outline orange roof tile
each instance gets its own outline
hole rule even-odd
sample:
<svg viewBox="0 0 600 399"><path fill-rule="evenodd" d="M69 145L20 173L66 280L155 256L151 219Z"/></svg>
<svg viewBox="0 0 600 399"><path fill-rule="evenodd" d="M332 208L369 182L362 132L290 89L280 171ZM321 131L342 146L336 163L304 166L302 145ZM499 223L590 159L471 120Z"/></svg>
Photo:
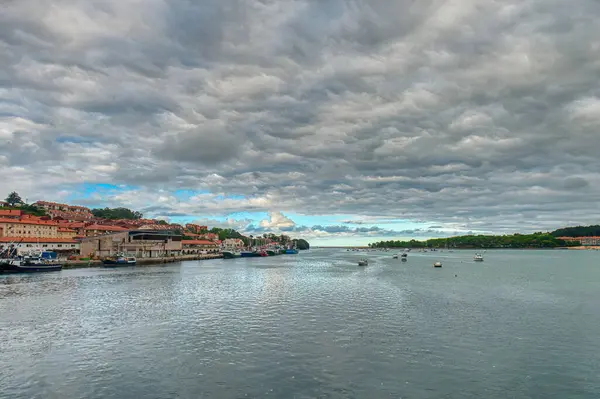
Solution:
<svg viewBox="0 0 600 399"><path fill-rule="evenodd" d="M12 216L16 216L20 217L21 216L23 212L20 210L0 210L0 217Z"/></svg>

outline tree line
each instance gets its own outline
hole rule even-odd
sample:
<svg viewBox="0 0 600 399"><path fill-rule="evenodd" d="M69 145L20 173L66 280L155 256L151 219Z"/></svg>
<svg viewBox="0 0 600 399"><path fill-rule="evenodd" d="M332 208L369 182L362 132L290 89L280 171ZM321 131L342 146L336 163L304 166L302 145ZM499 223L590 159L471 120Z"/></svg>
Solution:
<svg viewBox="0 0 600 399"><path fill-rule="evenodd" d="M406 241L400 241L394 240L377 242L368 245L372 248L476 248L552 248L559 247L576 246L581 245L577 242L569 242L559 239L550 233L543 233L539 232L531 234L495 235L469 235L444 238L438 238L421 241L414 240Z"/></svg>

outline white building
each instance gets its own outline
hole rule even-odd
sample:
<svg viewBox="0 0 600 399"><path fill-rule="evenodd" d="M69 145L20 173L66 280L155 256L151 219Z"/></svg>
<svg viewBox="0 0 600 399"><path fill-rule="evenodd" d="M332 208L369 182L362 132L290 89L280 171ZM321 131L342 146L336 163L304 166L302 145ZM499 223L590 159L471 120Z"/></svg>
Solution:
<svg viewBox="0 0 600 399"><path fill-rule="evenodd" d="M18 238L0 237L0 253L4 252L4 250L12 246L17 248L17 254L20 255L31 252L48 251L52 251L57 252L58 256L62 258L79 254L80 246L79 242L72 239L62 238Z"/></svg>

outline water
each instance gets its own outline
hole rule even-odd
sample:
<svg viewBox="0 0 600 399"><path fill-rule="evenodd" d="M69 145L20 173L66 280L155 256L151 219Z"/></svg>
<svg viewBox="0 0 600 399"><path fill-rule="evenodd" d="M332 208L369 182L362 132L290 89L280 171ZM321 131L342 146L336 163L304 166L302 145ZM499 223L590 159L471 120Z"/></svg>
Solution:
<svg viewBox="0 0 600 399"><path fill-rule="evenodd" d="M487 251L484 263L472 263L473 251L411 254L406 264L391 258L391 253L356 253L339 250L314 250L300 254L268 258L208 261L122 269L83 269L28 276L0 276L0 398L467 398L600 398L600 264L600 253L584 251ZM355 261L367 255L370 266L359 269ZM441 270L431 267L434 260L444 261Z"/></svg>

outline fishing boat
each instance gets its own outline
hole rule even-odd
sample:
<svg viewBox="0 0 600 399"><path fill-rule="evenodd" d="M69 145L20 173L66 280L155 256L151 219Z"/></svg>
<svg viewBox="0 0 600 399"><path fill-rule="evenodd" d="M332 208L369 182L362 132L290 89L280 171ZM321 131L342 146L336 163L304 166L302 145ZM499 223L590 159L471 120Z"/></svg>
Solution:
<svg viewBox="0 0 600 399"><path fill-rule="evenodd" d="M242 258L251 257L258 257L262 256L260 255L255 251L242 251L240 254L240 255Z"/></svg>
<svg viewBox="0 0 600 399"><path fill-rule="evenodd" d="M241 257L241 253L239 252L227 251L223 251L222 254L224 259L230 259L239 258Z"/></svg>
<svg viewBox="0 0 600 399"><path fill-rule="evenodd" d="M484 260L483 255L479 253L476 253L473 259L474 261L479 262L483 262Z"/></svg>
<svg viewBox="0 0 600 399"><path fill-rule="evenodd" d="M434 263L433 266L437 268L441 268L442 266L442 262L438 261Z"/></svg>
<svg viewBox="0 0 600 399"><path fill-rule="evenodd" d="M368 260L366 259L362 259L358 261L358 266L368 266Z"/></svg>
<svg viewBox="0 0 600 399"><path fill-rule="evenodd" d="M58 271L62 270L63 265L56 260L56 253L44 251L36 254L31 253L26 255L10 258L0 259L0 273L21 273L44 272Z"/></svg>
<svg viewBox="0 0 600 399"><path fill-rule="evenodd" d="M118 266L132 266L136 264L136 262L135 258L131 257L127 257L122 253L120 253L114 256L109 256L102 259L102 263L105 265ZM132 263L130 263L129 259L132 259Z"/></svg>

